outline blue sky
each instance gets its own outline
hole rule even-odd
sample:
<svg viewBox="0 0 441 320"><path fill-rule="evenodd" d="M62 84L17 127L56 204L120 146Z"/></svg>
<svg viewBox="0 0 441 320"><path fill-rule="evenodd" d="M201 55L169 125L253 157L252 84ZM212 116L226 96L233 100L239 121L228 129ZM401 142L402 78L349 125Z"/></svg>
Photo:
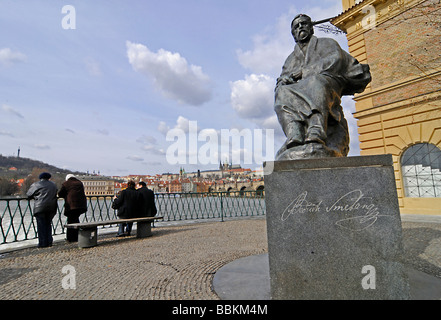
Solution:
<svg viewBox="0 0 441 320"><path fill-rule="evenodd" d="M197 129L219 133L222 129L255 130L274 130L274 151L282 145L284 138L276 119L272 104L274 85L284 61L295 45L290 32L290 22L297 13L307 13L315 20L336 16L342 11L341 0L277 1L242 0L128 1L117 0L75 1L39 1L1 0L0 6L0 154L7 156L16 155L19 146L23 157L35 159L72 170L95 172L108 175L147 174L179 171L182 166L186 171L214 169L220 161L231 161L234 151L242 155L253 151L251 147L243 146L237 150L232 147L229 155L218 153L212 164L171 163L167 157L167 150L177 142L166 140L167 133L176 128L188 134L189 122L197 123ZM356 125L351 113L355 111L351 97L344 97L343 103L351 134L351 155L359 155ZM334 37L347 51L346 36L327 34L316 30L316 36ZM61 10L67 4L75 9L75 19L67 20L74 12ZM257 167L260 163L246 164L245 167ZM274 154L267 154L264 159L271 160ZM75 29L65 29L66 25L72 26L75 21Z"/></svg>

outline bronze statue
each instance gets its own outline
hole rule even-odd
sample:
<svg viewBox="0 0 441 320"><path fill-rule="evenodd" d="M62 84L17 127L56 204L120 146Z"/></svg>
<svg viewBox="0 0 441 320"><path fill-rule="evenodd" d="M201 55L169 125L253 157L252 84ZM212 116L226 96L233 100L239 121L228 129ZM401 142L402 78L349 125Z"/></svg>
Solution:
<svg viewBox="0 0 441 320"><path fill-rule="evenodd" d="M294 50L286 60L275 88L275 104L274 108L287 139L276 155L276 160L288 160L310 158L339 157L347 156L349 149L349 136L347 123L340 104L342 95L351 95L362 92L371 80L368 64L361 64L348 53L343 50L335 40L328 38L318 38L314 36L313 22L310 17L304 14L295 16L291 24L291 31L296 43Z"/></svg>

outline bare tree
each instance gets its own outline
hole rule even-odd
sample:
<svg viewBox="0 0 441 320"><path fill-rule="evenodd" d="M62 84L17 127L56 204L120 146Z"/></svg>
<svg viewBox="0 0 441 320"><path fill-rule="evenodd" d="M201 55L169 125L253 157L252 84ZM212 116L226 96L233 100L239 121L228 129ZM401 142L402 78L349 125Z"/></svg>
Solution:
<svg viewBox="0 0 441 320"><path fill-rule="evenodd" d="M15 194L19 191L19 188L16 182L12 180L6 179L3 178L2 180L0 177L0 195L1 197L6 196L11 196Z"/></svg>
<svg viewBox="0 0 441 320"><path fill-rule="evenodd" d="M33 168L30 174L25 178L23 183L22 185L21 194L24 195L25 195L27 191L34 182L38 181L38 178L41 173L45 171L44 169L35 167L36 168Z"/></svg>

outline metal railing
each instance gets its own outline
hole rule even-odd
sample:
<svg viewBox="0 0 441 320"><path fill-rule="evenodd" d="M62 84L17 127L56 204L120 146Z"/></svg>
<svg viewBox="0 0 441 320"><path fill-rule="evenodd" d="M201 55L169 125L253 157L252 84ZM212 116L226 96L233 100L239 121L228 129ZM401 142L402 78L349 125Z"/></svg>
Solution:
<svg viewBox="0 0 441 320"><path fill-rule="evenodd" d="M159 193L155 195L155 200L158 211L158 216L163 216L165 221L176 221L202 219L217 219L221 220L238 217L261 216L265 215L265 206L264 195L262 191L239 191L233 192L187 193ZM0 198L0 245L8 243L37 239L37 225L33 215L33 201L26 198ZM88 211L79 217L81 222L97 221L103 221L117 219L117 210L112 209L113 196L88 196ZM65 226L67 219L63 214L64 200L59 198L57 212L52 221L53 235L65 234ZM102 228L111 228L111 224Z"/></svg>

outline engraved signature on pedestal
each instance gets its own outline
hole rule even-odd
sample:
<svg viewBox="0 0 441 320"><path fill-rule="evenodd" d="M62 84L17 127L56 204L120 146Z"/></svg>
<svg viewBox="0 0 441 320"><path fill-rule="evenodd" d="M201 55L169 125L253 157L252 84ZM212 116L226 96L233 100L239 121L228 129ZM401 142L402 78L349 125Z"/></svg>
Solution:
<svg viewBox="0 0 441 320"><path fill-rule="evenodd" d="M366 197L360 189L356 189L345 194L339 198L329 206L322 206L323 201L312 202L307 200L307 191L303 192L292 201L285 209L281 216L281 221L286 221L291 215L296 214L319 213L323 207L326 213L342 213L346 215L351 214L355 214L353 216L336 221L335 224L340 227L354 231L361 231L373 225L378 219L378 217L391 216L380 214L378 207L373 201L371 197Z"/></svg>
<svg viewBox="0 0 441 320"><path fill-rule="evenodd" d="M307 193L306 191L302 193L297 197L297 198L292 201L284 211L281 216L281 220L284 221L292 214L301 213L315 212L319 212L320 210L320 206L322 201L316 204L310 202L306 200Z"/></svg>

